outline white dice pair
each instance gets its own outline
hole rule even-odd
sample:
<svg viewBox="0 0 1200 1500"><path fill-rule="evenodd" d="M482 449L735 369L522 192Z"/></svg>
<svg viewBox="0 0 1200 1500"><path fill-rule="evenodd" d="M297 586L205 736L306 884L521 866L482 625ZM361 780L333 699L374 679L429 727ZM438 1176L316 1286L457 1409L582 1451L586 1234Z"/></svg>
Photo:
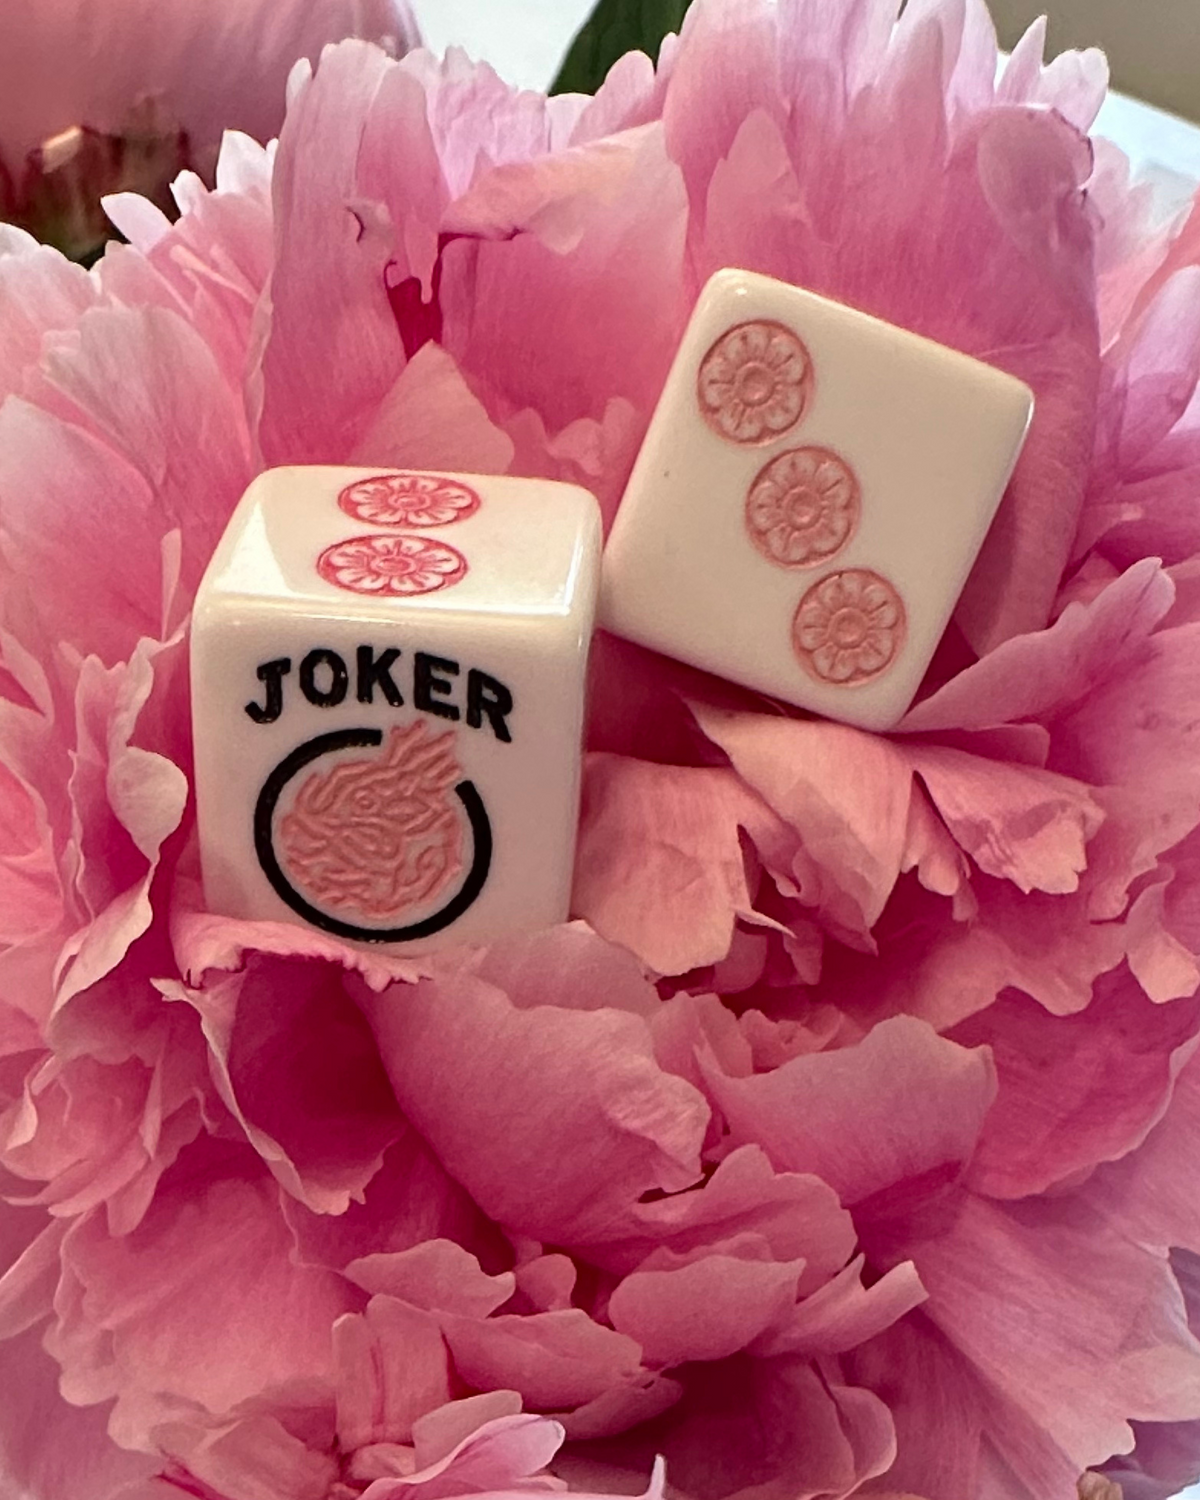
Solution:
<svg viewBox="0 0 1200 1500"><path fill-rule="evenodd" d="M194 615L192 667L197 799L206 895L212 909L243 917L299 920L336 936L408 952L552 924L567 916L577 811L585 671L600 569L599 510L585 490L538 480L310 468L271 470L252 484L203 580ZM1033 398L1022 384L985 365L795 288L744 272L720 272L703 292L667 381L605 552L601 623L619 634L802 707L871 728L890 728L911 702L999 502L1029 424Z"/></svg>

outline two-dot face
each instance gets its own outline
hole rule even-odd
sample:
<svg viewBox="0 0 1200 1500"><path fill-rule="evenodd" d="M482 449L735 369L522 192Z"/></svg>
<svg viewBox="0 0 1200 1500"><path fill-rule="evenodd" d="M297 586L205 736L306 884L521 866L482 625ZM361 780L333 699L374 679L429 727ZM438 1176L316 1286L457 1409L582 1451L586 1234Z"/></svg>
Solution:
<svg viewBox="0 0 1200 1500"><path fill-rule="evenodd" d="M745 271L718 271L704 289L685 333L612 528L605 556L600 623L618 634L798 706L876 730L894 726L914 696L1006 487L1030 418L1033 397L1021 383L985 364L795 287Z"/></svg>
<svg viewBox="0 0 1200 1500"><path fill-rule="evenodd" d="M425 536L391 532L350 537L326 547L317 558L317 571L325 581L350 592L379 597L411 597L451 587L467 576L468 562L461 552L447 542ZM337 496L340 509L358 521L395 528L441 527L465 520L479 511L481 497L467 485L433 474L383 474L350 484Z"/></svg>
<svg viewBox="0 0 1200 1500"><path fill-rule="evenodd" d="M786 569L808 570L829 562L846 548L858 528L863 502L861 484L849 459L825 446L789 445L812 405L817 378L812 356L797 332L778 321L758 320L739 323L721 334L701 360L697 376L697 405L710 430L729 443L757 447L790 439L750 480L744 500L745 527L751 543L768 562ZM799 664L814 678L831 685L855 688L889 670L904 645L905 606L894 585L876 572L852 569L823 576L802 595L792 625L791 638Z"/></svg>

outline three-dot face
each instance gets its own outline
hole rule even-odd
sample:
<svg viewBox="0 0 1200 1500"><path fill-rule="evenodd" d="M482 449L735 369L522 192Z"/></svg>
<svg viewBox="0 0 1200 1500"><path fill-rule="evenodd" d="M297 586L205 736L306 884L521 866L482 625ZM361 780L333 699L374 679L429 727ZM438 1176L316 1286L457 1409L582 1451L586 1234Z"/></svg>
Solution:
<svg viewBox="0 0 1200 1500"><path fill-rule="evenodd" d="M600 527L594 498L573 486L510 477L316 468L276 469L258 477L237 508L202 583L193 619L192 674L197 809L206 898L212 910L247 919L296 921L332 938L410 953L447 943L476 942L561 921L568 911L578 799L585 668L598 582Z"/></svg>
<svg viewBox="0 0 1200 1500"><path fill-rule="evenodd" d="M1022 383L986 364L794 287L746 271L717 272L703 291L676 357L616 518L605 555L601 622L616 633L797 705L874 730L894 726L913 699L1007 485L1031 418L1033 396Z"/></svg>

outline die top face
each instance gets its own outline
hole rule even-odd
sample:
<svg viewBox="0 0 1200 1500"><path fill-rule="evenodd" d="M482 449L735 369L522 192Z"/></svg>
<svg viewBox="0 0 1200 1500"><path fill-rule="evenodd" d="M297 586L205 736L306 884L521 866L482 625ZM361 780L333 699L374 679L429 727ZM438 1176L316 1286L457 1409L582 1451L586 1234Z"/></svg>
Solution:
<svg viewBox="0 0 1200 1500"><path fill-rule="evenodd" d="M244 495L207 570L197 605L201 609L221 598L239 597L296 605L344 615L372 615L391 604L455 613L521 615L569 615L576 606L589 551L597 545L599 520L594 497L573 485L508 477L313 466L270 470L257 477Z"/></svg>
<svg viewBox="0 0 1200 1500"><path fill-rule="evenodd" d="M792 703L871 729L889 728L904 714L919 684L1000 502L1030 422L1033 395L1021 382L977 360L795 287L752 273L727 269L712 277L697 303L622 501L605 556L600 622L617 633Z"/></svg>

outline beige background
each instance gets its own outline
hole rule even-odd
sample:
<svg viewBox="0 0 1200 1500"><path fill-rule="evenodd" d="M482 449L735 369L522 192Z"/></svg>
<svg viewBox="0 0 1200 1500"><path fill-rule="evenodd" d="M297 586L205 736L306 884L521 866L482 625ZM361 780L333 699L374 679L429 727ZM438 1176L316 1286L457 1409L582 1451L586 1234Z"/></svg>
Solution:
<svg viewBox="0 0 1200 1500"><path fill-rule="evenodd" d="M1200 120L1200 0L989 0L1004 47L1011 47L1029 23L1044 11L1049 17L1048 56L1069 47L1099 45L1108 52L1116 88L1195 120Z"/></svg>

